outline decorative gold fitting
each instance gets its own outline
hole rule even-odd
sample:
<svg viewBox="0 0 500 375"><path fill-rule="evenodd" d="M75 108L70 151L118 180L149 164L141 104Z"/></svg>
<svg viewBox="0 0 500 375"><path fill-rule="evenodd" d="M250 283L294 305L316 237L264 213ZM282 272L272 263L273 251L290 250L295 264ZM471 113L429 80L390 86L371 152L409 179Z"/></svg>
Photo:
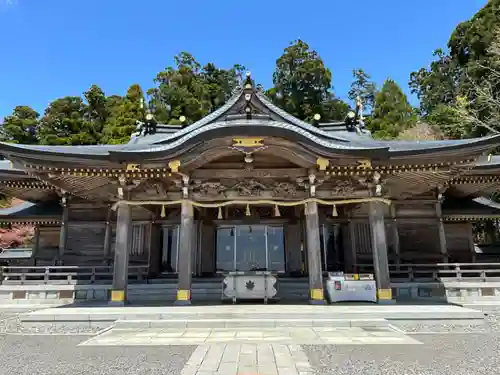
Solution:
<svg viewBox="0 0 500 375"><path fill-rule="evenodd" d="M263 146L263 138L234 138L233 141L233 147L248 147L250 148L255 147L259 147Z"/></svg>
<svg viewBox="0 0 500 375"><path fill-rule="evenodd" d="M165 218L166 216L166 209L165 205L162 205L162 207L160 215L161 218Z"/></svg>
<svg viewBox="0 0 500 375"><path fill-rule="evenodd" d="M139 170L140 169L140 165L138 164L127 164L126 169L127 172L135 172Z"/></svg>
<svg viewBox="0 0 500 375"><path fill-rule="evenodd" d="M372 165L371 160L365 159L367 160L359 160L357 161L358 165L358 168L365 169L371 169L372 167Z"/></svg>
<svg viewBox="0 0 500 375"><path fill-rule="evenodd" d="M320 171L325 171L328 166L329 166L330 162L329 160L321 157L318 157L316 163Z"/></svg>
<svg viewBox="0 0 500 375"><path fill-rule="evenodd" d="M179 172L179 168L181 164L182 163L178 160L173 160L168 163L168 166L172 172L177 173Z"/></svg>

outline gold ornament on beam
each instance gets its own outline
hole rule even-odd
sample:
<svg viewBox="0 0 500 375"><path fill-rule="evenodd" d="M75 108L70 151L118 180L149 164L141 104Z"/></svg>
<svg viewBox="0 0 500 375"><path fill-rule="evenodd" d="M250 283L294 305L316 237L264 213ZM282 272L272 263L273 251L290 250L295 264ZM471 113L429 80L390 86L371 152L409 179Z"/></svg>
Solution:
<svg viewBox="0 0 500 375"><path fill-rule="evenodd" d="M160 216L161 218L165 218L166 216L166 206L164 205L162 205Z"/></svg>
<svg viewBox="0 0 500 375"><path fill-rule="evenodd" d="M218 220L222 220L223 218L222 209L220 206L218 209L218 214L217 218Z"/></svg>
<svg viewBox="0 0 500 375"><path fill-rule="evenodd" d="M168 163L168 166L172 172L177 173L181 164L179 160L173 160Z"/></svg>
<svg viewBox="0 0 500 375"><path fill-rule="evenodd" d="M250 206L248 203L246 206L246 213L245 211L246 216L251 216L251 213Z"/></svg>
<svg viewBox="0 0 500 375"><path fill-rule="evenodd" d="M325 171L329 165L330 164L329 160L321 157L318 157L316 163L320 171Z"/></svg>
<svg viewBox="0 0 500 375"><path fill-rule="evenodd" d="M333 205L332 213L332 217L337 217L338 215L338 214L337 210L336 205Z"/></svg>
<svg viewBox="0 0 500 375"><path fill-rule="evenodd" d="M275 205L274 208L274 215L275 217L279 217L281 216L280 211L278 205Z"/></svg>
<svg viewBox="0 0 500 375"><path fill-rule="evenodd" d="M140 166L139 164L127 164L126 169L127 172L135 172L139 170Z"/></svg>
<svg viewBox="0 0 500 375"><path fill-rule="evenodd" d="M492 153L488 154L488 162L491 162L492 158L492 154L490 154Z"/></svg>

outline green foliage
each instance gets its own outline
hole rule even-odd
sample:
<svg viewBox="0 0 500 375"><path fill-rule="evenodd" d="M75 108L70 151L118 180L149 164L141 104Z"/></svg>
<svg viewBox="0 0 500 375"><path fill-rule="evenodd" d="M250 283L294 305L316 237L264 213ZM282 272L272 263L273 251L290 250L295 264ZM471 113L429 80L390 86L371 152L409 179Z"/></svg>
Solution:
<svg viewBox="0 0 500 375"><path fill-rule="evenodd" d="M443 104L439 104L427 117L427 121L432 124L437 125L447 138L456 139L466 138L468 136L473 132L473 124L469 121L464 121L464 119L456 105L451 106Z"/></svg>
<svg viewBox="0 0 500 375"><path fill-rule="evenodd" d="M151 98L150 105L157 120L162 123L178 125L183 123L179 120L184 115L187 124L193 123L224 104L230 96L232 91L241 78L241 72L245 69L239 64L228 70L218 68L212 63L203 66L190 54L185 51L174 57L176 67L168 67L157 75L155 79L157 87L147 91Z"/></svg>
<svg viewBox="0 0 500 375"><path fill-rule="evenodd" d="M100 136L93 127L92 122L88 120L86 115L87 107L80 97L69 96L53 101L45 111L38 128L38 135L40 144L51 145L90 145L98 143Z"/></svg>
<svg viewBox="0 0 500 375"><path fill-rule="evenodd" d="M434 53L436 60L432 62L429 68L423 68L411 74L410 79L411 91L419 96L422 113L430 118L439 118L439 125L444 126L443 131L454 137L479 136L492 132L498 132L500 128L500 37L498 30L500 23L500 0L490 0L485 6L468 21L460 23L452 33L448 43L448 53L438 50ZM466 98L466 106L457 102L459 97ZM460 116L465 125L456 119L456 113ZM449 117L451 122L444 123L443 117ZM452 126L458 126L460 129L452 130Z"/></svg>
<svg viewBox="0 0 500 375"><path fill-rule="evenodd" d="M84 93L84 96L87 102L86 114L86 118L92 125L92 129L96 134L100 134L103 130L105 124L109 116L107 105L107 99L102 89L96 85L92 85L89 90Z"/></svg>
<svg viewBox="0 0 500 375"><path fill-rule="evenodd" d="M111 96L106 100L105 111L107 115L106 121L103 128L102 137L102 143L107 144L121 144L129 142L131 135L135 130L137 125L137 121L144 121L145 114L144 95L142 88L138 84L134 84L127 89L127 93L124 97L116 96Z"/></svg>
<svg viewBox="0 0 500 375"><path fill-rule="evenodd" d="M16 106L13 111L12 115L5 117L2 126L3 140L15 143L26 144L34 144L38 143L36 133L39 122L39 114L29 106Z"/></svg>
<svg viewBox="0 0 500 375"><path fill-rule="evenodd" d="M369 125L373 135L379 138L395 138L404 130L413 126L416 121L416 117L414 109L410 105L406 96L398 85L392 79L387 79L381 89L376 95L373 109L372 118Z"/></svg>
<svg viewBox="0 0 500 375"><path fill-rule="evenodd" d="M317 52L311 49L308 44L301 40L295 40L276 61L276 69L273 75L273 81L274 87L267 92L272 101L287 112L300 119L307 121L312 121L315 114L319 114L323 122L326 121L343 119L348 105L344 105L340 100L335 98L332 92L332 75Z"/></svg>
<svg viewBox="0 0 500 375"><path fill-rule="evenodd" d="M348 96L350 100L355 101L360 98L364 106L364 109L371 110L373 107L377 91L375 83L371 79L370 75L366 74L363 69L356 69L352 71L354 80L351 84Z"/></svg>

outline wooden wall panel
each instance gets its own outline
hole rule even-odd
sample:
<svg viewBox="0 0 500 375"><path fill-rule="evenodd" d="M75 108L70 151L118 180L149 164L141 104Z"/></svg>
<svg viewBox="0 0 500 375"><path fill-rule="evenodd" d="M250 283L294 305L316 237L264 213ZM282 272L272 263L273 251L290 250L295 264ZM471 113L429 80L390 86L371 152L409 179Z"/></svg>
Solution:
<svg viewBox="0 0 500 375"><path fill-rule="evenodd" d="M470 240L472 236L472 228L470 223L462 222L464 223L459 222L455 223L444 223L446 238L447 249L450 262L472 262L472 252Z"/></svg>
<svg viewBox="0 0 500 375"><path fill-rule="evenodd" d="M39 249L36 255L36 264L40 266L48 265L52 265L54 261L58 254L59 238L60 230L60 226L40 226L40 236Z"/></svg>
<svg viewBox="0 0 500 375"><path fill-rule="evenodd" d="M66 251L64 257L64 265L102 265L104 262L104 250L105 228L105 222L73 222L68 222L68 239Z"/></svg>
<svg viewBox="0 0 500 375"><path fill-rule="evenodd" d="M87 221L85 222L97 221L97 222L106 220L109 207L89 204L71 204L70 202L68 213L69 221Z"/></svg>
<svg viewBox="0 0 500 375"><path fill-rule="evenodd" d="M437 223L429 221L430 222L419 222L407 223L409 222L398 223L398 229L400 245L401 263L427 263L433 261L441 262L442 258L440 250L439 234L438 233Z"/></svg>

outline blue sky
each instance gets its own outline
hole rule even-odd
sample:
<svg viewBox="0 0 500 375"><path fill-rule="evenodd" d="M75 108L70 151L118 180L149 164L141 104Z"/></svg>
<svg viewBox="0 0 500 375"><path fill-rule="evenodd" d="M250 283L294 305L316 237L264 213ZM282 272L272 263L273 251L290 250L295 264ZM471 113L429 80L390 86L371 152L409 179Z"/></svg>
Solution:
<svg viewBox="0 0 500 375"><path fill-rule="evenodd" d="M488 0L319 0L306 2L294 0L257 0L242 2L223 0L204 1L126 0L0 0L0 117L10 114L15 105L30 105L41 113L50 101L66 95L80 95L92 84L99 84L107 94L124 94L129 84L138 83L145 89L152 87L155 74L172 64L172 57L181 51L191 52L202 64L211 61L224 68L239 63L248 68L257 82L269 88L276 60L291 40L301 38L318 51L332 72L335 93L344 98L349 88L352 68L362 67L380 85L388 76L395 80L408 92L409 73L431 63L433 49L444 48L454 27L460 22L468 19L485 4Z"/></svg>

